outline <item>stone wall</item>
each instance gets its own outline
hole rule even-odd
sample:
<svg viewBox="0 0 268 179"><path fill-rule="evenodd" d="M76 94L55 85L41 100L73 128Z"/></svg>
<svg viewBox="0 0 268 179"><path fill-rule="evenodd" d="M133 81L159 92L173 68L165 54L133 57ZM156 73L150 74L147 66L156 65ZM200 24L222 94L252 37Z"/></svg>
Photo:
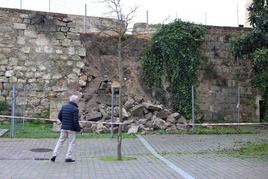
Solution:
<svg viewBox="0 0 268 179"><path fill-rule="evenodd" d="M231 38L239 35L249 29L244 28L222 27L206 26L207 32L205 37L205 41L202 46L202 51L205 57L201 64L201 68L199 72L199 85L197 89L197 97L199 110L204 116L204 121L234 122L238 122L238 110L237 106L238 102L238 96L240 96L240 122L259 122L259 117L256 111L256 103L257 91L252 87L251 82L252 76L251 65L249 60L234 59L230 54L229 47Z"/></svg>
<svg viewBox="0 0 268 179"><path fill-rule="evenodd" d="M118 79L117 75L116 38L96 34L96 32L109 32L110 27L116 25L115 21L111 19L88 17L88 31L93 33L81 35L83 16L78 16L10 9L1 9L0 11L0 96L10 102L11 92L11 83L17 83L19 87L27 84L31 87L27 95L30 105L28 109L29 114L33 115L43 110L48 111L51 118L56 118L57 111L68 95L76 91L83 92L83 103L81 107L84 113L94 111L94 107L100 103L97 92L102 81L110 81ZM207 34L202 49L205 59L201 64L199 74L199 85L197 89L197 101L199 113L204 121L218 121L233 122L237 121L237 90L239 84L241 99L241 118L240 122L255 121L259 120L256 97L257 93L250 83L252 78L250 61L246 60L235 61L230 55L228 48L231 37L237 36L248 29L242 28L220 27L207 26ZM150 25L149 30L144 23L134 25L134 35L128 38L123 42L128 45L123 52L125 57L124 68L127 94L131 96L145 96L146 92L140 79L142 67L141 58L143 48L151 34L155 32L158 26ZM108 94L105 98L108 102L110 98ZM23 104L23 99L16 102ZM139 34L147 34L140 38Z"/></svg>
<svg viewBox="0 0 268 179"><path fill-rule="evenodd" d="M201 48L203 54L205 58L201 62L199 74L199 85L196 90L197 96L197 101L198 115L202 122L208 121L221 122L238 122L238 110L237 106L238 102L238 96L240 96L240 115L239 122L259 122L259 103L258 99L260 99L255 88L251 84L252 76L250 60L243 60L235 59L230 55L229 46L231 38L238 36L250 29L246 28L226 27L206 26L206 32L205 41ZM144 23L138 23L134 25L133 34L154 34L160 26L154 25L147 25Z"/></svg>
<svg viewBox="0 0 268 179"><path fill-rule="evenodd" d="M8 101L10 101L11 91L11 84L16 83L19 89L23 89L22 86L27 84L31 86L28 92L29 105L28 113L33 114L45 109L49 111L50 105L50 99L55 98L61 98L65 99L66 95L75 91L80 91L82 87L86 85L87 81L87 77L83 75L84 64L83 60L86 55L86 50L82 46L80 40L80 34L77 28L76 22L66 15L49 13L28 11L11 9L0 9L0 94ZM24 101L17 101L18 105Z"/></svg>

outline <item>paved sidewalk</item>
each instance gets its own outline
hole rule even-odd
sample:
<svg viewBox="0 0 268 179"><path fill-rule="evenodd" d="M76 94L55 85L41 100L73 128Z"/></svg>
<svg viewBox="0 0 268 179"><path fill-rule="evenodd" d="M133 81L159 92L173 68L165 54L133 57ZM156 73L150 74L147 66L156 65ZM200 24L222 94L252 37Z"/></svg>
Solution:
<svg viewBox="0 0 268 179"><path fill-rule="evenodd" d="M218 178L232 178L236 179L238 178L245 179L243 178L256 179L264 179L268 178L268 156L255 158L253 157L232 157L222 154L217 154L218 151L234 149L240 148L252 142L257 143L261 143L268 140L268 133L261 133L263 134L225 135L182 135L178 136L174 135L163 135L159 136L155 135L145 137L148 142L149 140L154 149L155 148L157 152L161 154L167 159L196 178L204 179L211 178L213 179Z"/></svg>
<svg viewBox="0 0 268 179"><path fill-rule="evenodd" d="M123 154L129 156L135 156L138 160L122 161L124 162L114 161L109 162L100 160L101 156L116 155L116 147L117 141L114 139L78 139L76 144L74 157L76 163L64 163L64 157L66 149L66 143L58 159L53 163L48 160L51 156L52 152L31 152L30 150L36 148L44 148L53 149L57 139L6 139L0 138L0 179L34 179L38 178L51 179L75 179L80 178L84 179L93 178L106 179L119 178L163 179L172 178L183 178L161 161L155 158L143 145L138 139L127 139L123 140ZM241 158L236 158L215 154L217 150L238 148L249 142L262 142L268 139L268 134L259 134L257 135L160 135L144 136L157 152L177 166L196 178L267 178L268 174L268 158L251 158L247 157ZM42 160L33 160L35 159L44 159Z"/></svg>

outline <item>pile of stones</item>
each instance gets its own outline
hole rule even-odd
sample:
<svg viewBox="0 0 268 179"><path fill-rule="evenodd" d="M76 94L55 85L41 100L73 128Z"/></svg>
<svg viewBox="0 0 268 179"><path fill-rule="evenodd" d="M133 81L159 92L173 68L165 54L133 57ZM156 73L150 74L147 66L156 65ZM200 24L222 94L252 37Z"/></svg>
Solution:
<svg viewBox="0 0 268 179"><path fill-rule="evenodd" d="M125 103L122 110L123 126L123 131L130 133L145 132L157 130L173 131L186 129L187 125L187 121L185 117L180 114L176 112L175 113L159 104L155 104L149 101L145 102L142 97L128 97L128 99ZM111 131L111 121L112 111L112 107L104 104L100 104L90 112L83 114L81 118L80 124L84 132L92 132L103 133ZM114 109L114 122L119 124L119 108L117 105ZM115 123L113 130L117 131L119 126Z"/></svg>

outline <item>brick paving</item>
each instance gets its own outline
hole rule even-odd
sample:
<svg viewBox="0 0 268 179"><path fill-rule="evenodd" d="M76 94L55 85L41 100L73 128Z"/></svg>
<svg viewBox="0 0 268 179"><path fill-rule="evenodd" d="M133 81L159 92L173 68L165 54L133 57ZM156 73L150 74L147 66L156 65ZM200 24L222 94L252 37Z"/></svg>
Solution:
<svg viewBox="0 0 268 179"><path fill-rule="evenodd" d="M138 160L122 161L124 162L114 161L105 161L99 160L101 156L116 155L116 140L112 139L78 139L76 144L74 156L76 163L65 163L64 159L66 148L66 143L58 159L53 163L48 160L51 156L52 152L31 152L30 149L37 148L46 148L53 149L57 139L6 139L0 138L0 179L34 179L38 178L51 179L73 179L80 178L85 179L110 178L146 178L162 179L171 178L182 178L181 176L151 154L138 139L127 139L123 140L123 154L129 156L135 156ZM177 166L196 178L267 178L268 174L268 158L240 157L232 157L215 153L217 150L239 148L249 142L255 142L260 143L268 139L268 133L249 135L157 135L143 136L153 146L156 151ZM34 160L34 158L45 159L43 160Z"/></svg>

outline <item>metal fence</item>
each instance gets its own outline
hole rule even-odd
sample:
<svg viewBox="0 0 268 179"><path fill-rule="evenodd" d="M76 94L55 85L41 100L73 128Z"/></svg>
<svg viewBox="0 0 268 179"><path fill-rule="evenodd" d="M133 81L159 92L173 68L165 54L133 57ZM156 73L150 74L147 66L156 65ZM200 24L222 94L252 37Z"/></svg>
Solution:
<svg viewBox="0 0 268 179"><path fill-rule="evenodd" d="M8 107L8 111L0 111L0 121L6 125L8 125L10 138L11 137L15 137L17 128L22 128L22 130L24 129L25 121L28 120L35 120L33 110L36 106L32 100L32 96L36 91L35 87L31 84L30 83L26 83L24 84L13 84L7 87L5 87L6 94L8 94L4 97L6 98L5 103L6 103ZM46 87L43 88L45 89L41 92L45 94L45 97L48 92L47 90L46 92Z"/></svg>

